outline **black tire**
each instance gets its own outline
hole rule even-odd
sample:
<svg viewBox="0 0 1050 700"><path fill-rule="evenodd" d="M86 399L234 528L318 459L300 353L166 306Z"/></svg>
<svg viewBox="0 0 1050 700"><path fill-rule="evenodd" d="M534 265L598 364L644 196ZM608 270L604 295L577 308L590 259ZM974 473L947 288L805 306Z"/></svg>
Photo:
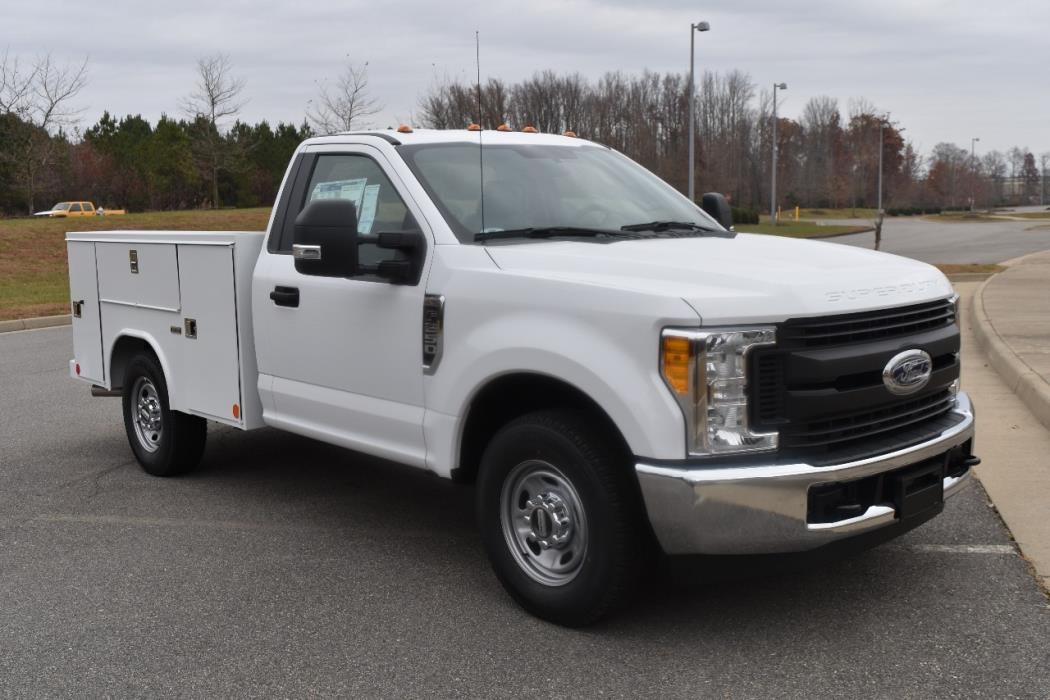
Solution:
<svg viewBox="0 0 1050 700"><path fill-rule="evenodd" d="M151 475L166 477L186 473L198 465L203 454L207 433L207 421L202 418L170 410L165 377L156 359L150 355L140 354L130 361L125 372L122 397L124 422L128 440L135 457L143 469ZM159 416L159 430L156 423L149 423L147 427L138 422L140 399L146 402L147 415Z"/></svg>
<svg viewBox="0 0 1050 700"><path fill-rule="evenodd" d="M476 494L479 530L495 573L510 595L531 614L558 624L575 627L591 624L628 601L635 590L643 563L644 519L636 484L632 480L628 458L610 446L613 441L595 428L595 422L583 413L561 410L546 410L528 414L505 425L491 440L482 457ZM574 527L572 538L582 532L584 544L574 541L552 545L550 539L538 540L534 533L550 533L554 520L533 506L551 493L564 495L568 490L583 510L582 527ZM539 581L548 574L539 557L572 548L580 553L572 573L549 573L568 580ZM517 534L503 523L525 523L531 534ZM541 480L535 482L530 470ZM563 566L557 558L552 565ZM567 566L574 565L570 554Z"/></svg>

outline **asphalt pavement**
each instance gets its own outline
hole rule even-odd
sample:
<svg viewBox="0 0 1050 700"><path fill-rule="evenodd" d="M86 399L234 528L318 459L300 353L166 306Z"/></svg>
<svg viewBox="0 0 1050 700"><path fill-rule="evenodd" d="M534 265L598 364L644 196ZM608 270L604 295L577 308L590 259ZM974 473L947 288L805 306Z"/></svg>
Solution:
<svg viewBox="0 0 1050 700"><path fill-rule="evenodd" d="M978 484L953 499L939 518L880 548L804 572L685 587L650 580L631 609L589 630L564 630L528 616L506 596L491 573L474 530L471 489L272 429L246 433L213 427L202 469L184 478L147 477L133 461L122 430L119 399L92 399L84 386L66 377L71 341L69 327L0 334L0 696L267 696L366 695L370 697L520 696L531 695L641 697L1047 697L1050 693L1050 606Z"/></svg>
<svg viewBox="0 0 1050 700"><path fill-rule="evenodd" d="M931 263L999 263L1034 252L1050 249L1050 219L955 222L942 222L910 217L903 218L889 217L884 220L881 250ZM869 248L874 245L874 232L834 237L826 241ZM871 224L870 220L849 220L858 223Z"/></svg>

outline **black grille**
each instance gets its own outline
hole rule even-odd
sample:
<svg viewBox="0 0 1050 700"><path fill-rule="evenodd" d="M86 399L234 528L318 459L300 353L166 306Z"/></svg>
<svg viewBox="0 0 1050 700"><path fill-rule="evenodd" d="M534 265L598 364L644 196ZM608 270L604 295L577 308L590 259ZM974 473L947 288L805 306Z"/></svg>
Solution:
<svg viewBox="0 0 1050 700"><path fill-rule="evenodd" d="M898 430L937 418L951 410L954 399L948 390L942 390L934 394L917 399L888 404L872 410L867 410L787 427L781 433L781 446L791 449L829 447Z"/></svg>
<svg viewBox="0 0 1050 700"><path fill-rule="evenodd" d="M756 349L749 359L749 373L752 425L759 431L779 431L781 452L817 460L884 450L930 438L953 424L951 383L959 377L959 333L952 301L943 300L898 308L818 318L792 319L778 326L777 346ZM891 358L906 349L923 349L933 358L933 370L928 385L913 396L894 396L883 384L882 371Z"/></svg>
<svg viewBox="0 0 1050 700"><path fill-rule="evenodd" d="M754 374L756 410L755 417L758 423L769 425L779 422L784 413L784 374L782 358L777 354L768 352L757 354Z"/></svg>
<svg viewBox="0 0 1050 700"><path fill-rule="evenodd" d="M783 325L777 337L783 347L816 347L846 344L905 336L950 325L955 322L955 311L953 303L948 299L905 307L810 319L792 319Z"/></svg>

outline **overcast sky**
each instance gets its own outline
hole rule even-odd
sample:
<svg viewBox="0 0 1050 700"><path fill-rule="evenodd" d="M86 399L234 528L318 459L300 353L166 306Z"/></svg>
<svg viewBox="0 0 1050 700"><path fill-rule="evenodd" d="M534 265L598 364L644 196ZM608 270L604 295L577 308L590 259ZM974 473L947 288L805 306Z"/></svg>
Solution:
<svg viewBox="0 0 1050 700"><path fill-rule="evenodd" d="M688 67L690 21L708 20L712 31L697 36L697 70L743 69L763 88L776 80L788 82L781 114L795 118L809 97L824 94L837 98L845 115L850 97L865 97L905 128L905 135L925 154L939 141L951 141L968 149L972 135L979 137L978 151L1023 146L1037 153L1050 150L1050 0L720 0L714 3L680 0L454 0L448 3L431 0L185 0L159 2L139 0L48 1L0 0L0 47L24 58L49 51L63 60L90 57L90 87L81 98L84 126L93 123L105 108L116 114L139 113L153 121L162 113L177 114L179 98L192 90L196 57L217 51L227 52L247 85L243 119L300 122L321 78L336 76L347 56L369 63L370 87L386 108L375 120L378 127L409 120L421 94L439 77L474 79L474 29L481 31L482 75L516 81L544 68L578 72L594 79L606 71L685 71Z"/></svg>

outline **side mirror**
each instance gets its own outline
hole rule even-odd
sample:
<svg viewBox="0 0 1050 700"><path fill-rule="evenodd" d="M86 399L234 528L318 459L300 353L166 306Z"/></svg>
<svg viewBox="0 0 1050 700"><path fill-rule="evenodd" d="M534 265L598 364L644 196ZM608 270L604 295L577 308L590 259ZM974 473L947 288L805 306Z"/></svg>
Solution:
<svg viewBox="0 0 1050 700"><path fill-rule="evenodd" d="M361 266L362 272L372 273L394 284L417 284L420 280L425 253L425 239L421 231L416 230L393 232L381 232L377 234L360 236L359 243L373 243L380 249L401 251L398 259L381 261L376 266Z"/></svg>
<svg viewBox="0 0 1050 700"><path fill-rule="evenodd" d="M725 197L720 193L711 192L703 194L702 203L702 209L727 230L732 230L733 224L732 211L730 206Z"/></svg>
<svg viewBox="0 0 1050 700"><path fill-rule="evenodd" d="M357 211L355 203L342 199L312 200L298 215L294 223L293 252L295 270L301 274L330 277L350 277L358 274L358 246Z"/></svg>

